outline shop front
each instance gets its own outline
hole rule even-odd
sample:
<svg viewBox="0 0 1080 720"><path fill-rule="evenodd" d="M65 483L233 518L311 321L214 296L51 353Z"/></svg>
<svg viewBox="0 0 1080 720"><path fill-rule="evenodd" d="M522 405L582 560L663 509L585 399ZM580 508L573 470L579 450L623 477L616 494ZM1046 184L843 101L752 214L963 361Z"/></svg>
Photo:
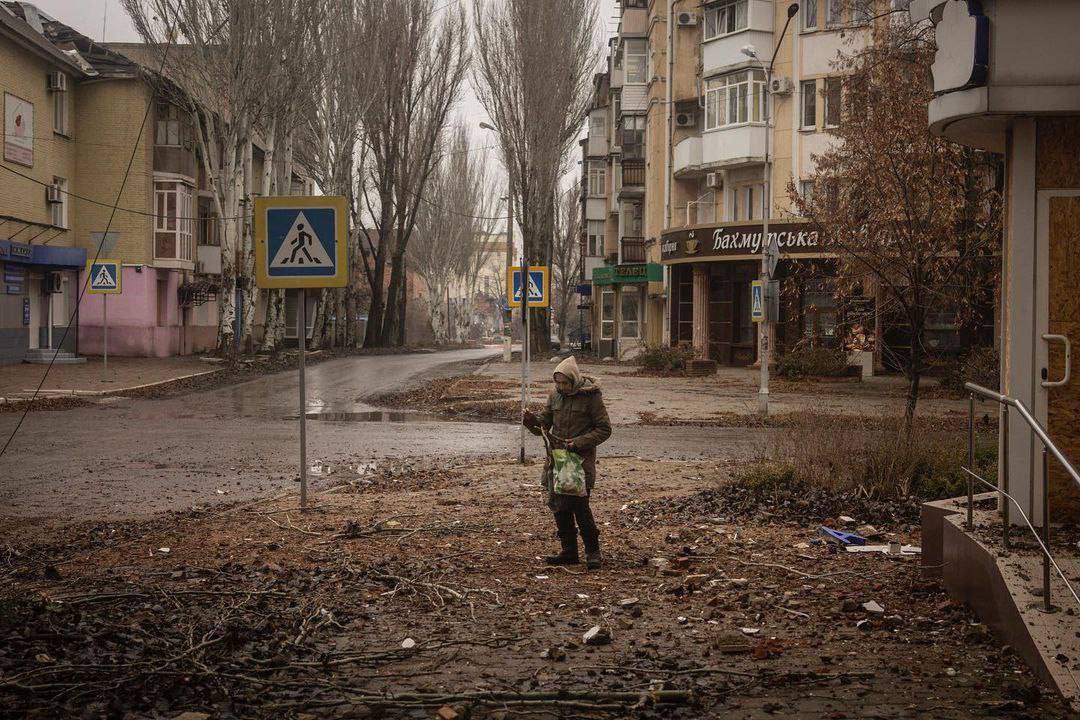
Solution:
<svg viewBox="0 0 1080 720"><path fill-rule="evenodd" d="M647 326L648 308L651 301L650 288L663 283L663 267L656 263L607 265L594 268L592 274L594 321L594 347L598 356L602 358L611 357L620 360L632 358L648 340L649 335Z"/></svg>
<svg viewBox="0 0 1080 720"><path fill-rule="evenodd" d="M59 348L74 353L76 349L77 332L64 332L77 304L78 290L78 273L86 264L86 250L79 248L33 245L7 240L0 240L0 277L2 281L0 297L0 364L18 363L42 355L48 355L47 350Z"/></svg>
<svg viewBox="0 0 1080 720"><path fill-rule="evenodd" d="M700 357L716 361L719 365L746 366L756 362L758 350L757 328L751 319L751 284L761 276L762 224L745 222L684 228L664 233L661 248L662 263L670 267L670 343L693 345ZM803 222L770 224L769 234L781 253L775 276L788 286L780 306L780 321L777 326L777 346L782 350L805 336L827 343L836 343L837 314L831 288L835 276L828 255L820 246L819 234Z"/></svg>

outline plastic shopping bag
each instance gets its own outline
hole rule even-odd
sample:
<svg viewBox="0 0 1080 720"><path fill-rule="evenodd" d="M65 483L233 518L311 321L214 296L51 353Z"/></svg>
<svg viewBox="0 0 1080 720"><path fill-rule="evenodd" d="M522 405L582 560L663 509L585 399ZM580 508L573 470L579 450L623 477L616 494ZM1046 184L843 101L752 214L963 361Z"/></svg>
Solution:
<svg viewBox="0 0 1080 720"><path fill-rule="evenodd" d="M581 455L572 451L561 449L552 449L551 454L553 462L553 473L552 492L556 494L584 497L587 493L585 472Z"/></svg>

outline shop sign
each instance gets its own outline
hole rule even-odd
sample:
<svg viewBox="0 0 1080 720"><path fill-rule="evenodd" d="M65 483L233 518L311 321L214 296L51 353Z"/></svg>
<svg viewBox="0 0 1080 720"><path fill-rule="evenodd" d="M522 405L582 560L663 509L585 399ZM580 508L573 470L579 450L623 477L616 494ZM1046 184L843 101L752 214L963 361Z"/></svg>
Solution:
<svg viewBox="0 0 1080 720"><path fill-rule="evenodd" d="M700 258L704 260L727 256L761 255L763 248L763 232L761 224L731 224L732 225L698 227L673 231L663 235L661 249L662 261L669 262L675 260ZM769 237L781 255L814 254L823 252L819 232L806 223L769 223Z"/></svg>
<svg viewBox="0 0 1080 720"><path fill-rule="evenodd" d="M663 281L663 273L662 266L656 263L648 263L644 264L628 264L612 266L600 266L593 269L592 280L593 284L598 286L633 283L658 282Z"/></svg>
<svg viewBox="0 0 1080 720"><path fill-rule="evenodd" d="M29 326L31 321L31 306L29 298L23 298L23 311L22 324L25 326Z"/></svg>
<svg viewBox="0 0 1080 720"><path fill-rule="evenodd" d="M9 242L9 253L12 258L31 260L33 255L33 249L31 245L15 242Z"/></svg>

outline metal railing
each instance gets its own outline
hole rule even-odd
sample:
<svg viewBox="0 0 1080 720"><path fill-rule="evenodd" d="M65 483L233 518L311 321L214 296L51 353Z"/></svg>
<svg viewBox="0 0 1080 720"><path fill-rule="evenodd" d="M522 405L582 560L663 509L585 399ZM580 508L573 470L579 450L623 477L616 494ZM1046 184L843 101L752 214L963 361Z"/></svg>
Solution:
<svg viewBox="0 0 1080 720"><path fill-rule="evenodd" d="M1052 612L1050 581L1050 569L1052 565L1079 606L1080 599L1050 552L1049 465L1049 455L1053 456L1076 484L1080 488L1080 475L1051 439L1044 428L1021 401L968 381L964 387L969 393L968 440L968 466L962 468L968 478L967 517L967 531L974 530L974 487L976 480L1007 499L1002 504L1002 538L1005 549L1010 547L1010 520L1009 503L1013 504L1039 544L1043 557L1043 612ZM1042 513L1041 536L1021 506L1009 492L1009 446L1010 408L1014 408L1042 444ZM1000 486L992 484L975 472L975 396L1000 403L1002 410L1002 433L1001 442L1002 452L998 462Z"/></svg>
<svg viewBox="0 0 1080 720"><path fill-rule="evenodd" d="M643 237L624 237L620 239L621 253L621 263L644 263L646 260L646 251Z"/></svg>
<svg viewBox="0 0 1080 720"><path fill-rule="evenodd" d="M623 158L621 169L622 183L622 187L644 187L646 179L646 169L644 160L628 159Z"/></svg>

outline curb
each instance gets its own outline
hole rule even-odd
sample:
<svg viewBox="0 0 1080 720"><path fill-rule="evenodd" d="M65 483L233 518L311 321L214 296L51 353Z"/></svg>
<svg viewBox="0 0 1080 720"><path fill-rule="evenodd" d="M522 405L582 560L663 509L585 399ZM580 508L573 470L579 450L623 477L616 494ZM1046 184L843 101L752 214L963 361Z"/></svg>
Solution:
<svg viewBox="0 0 1080 720"><path fill-rule="evenodd" d="M216 368L210 370L187 374L159 381L132 386L102 390L52 389L43 389L38 392L39 396L60 397L68 396L79 397L99 397L115 395L151 388L190 379L209 375L221 372L226 368ZM35 390L29 389L22 392L31 393Z"/></svg>

